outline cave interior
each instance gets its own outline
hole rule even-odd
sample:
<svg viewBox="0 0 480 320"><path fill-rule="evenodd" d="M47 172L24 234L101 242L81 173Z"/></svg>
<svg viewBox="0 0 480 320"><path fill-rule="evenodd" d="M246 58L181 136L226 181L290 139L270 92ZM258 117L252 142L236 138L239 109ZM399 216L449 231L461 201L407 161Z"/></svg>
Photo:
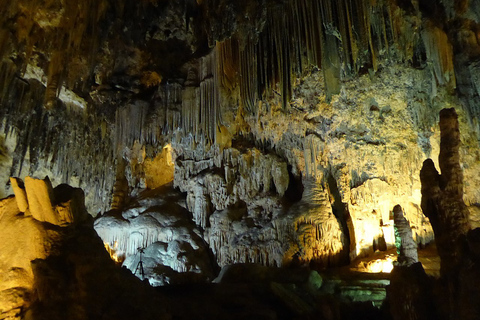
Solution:
<svg viewBox="0 0 480 320"><path fill-rule="evenodd" d="M0 319L297 319L480 320L480 188L480 0L11 0L0 6L0 292Z"/></svg>

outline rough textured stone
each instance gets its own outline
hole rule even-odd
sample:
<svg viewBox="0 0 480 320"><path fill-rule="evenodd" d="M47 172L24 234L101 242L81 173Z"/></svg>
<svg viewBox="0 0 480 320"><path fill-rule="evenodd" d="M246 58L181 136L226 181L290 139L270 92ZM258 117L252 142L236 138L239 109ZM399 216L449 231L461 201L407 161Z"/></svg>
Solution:
<svg viewBox="0 0 480 320"><path fill-rule="evenodd" d="M116 266L105 251L102 242L93 229L92 221L87 218L81 190L65 186L54 188L56 199L61 202L61 207L69 205L69 211L76 221L75 226L70 225L53 226L38 220L32 215L26 216L20 213L14 198L10 197L0 201L0 319L97 319L101 317L124 319L134 316L144 319L169 319L164 303L158 293L125 271ZM83 220L79 220L80 214L83 213ZM151 306L145 309L145 302ZM58 212L58 206L53 209ZM38 181L44 185L44 181Z"/></svg>
<svg viewBox="0 0 480 320"><path fill-rule="evenodd" d="M464 319L477 319L480 315L480 308L476 302L480 296L480 292L475 284L479 280L478 263L478 238L479 229L470 230L469 211L463 200L463 176L459 152L460 138L457 115L454 109L444 109L440 114L441 142L439 160L442 175L438 173L432 161L426 160L420 174L422 182L422 208L425 214L430 218L435 234L435 239L441 262L440 279L435 283L434 296L440 318L445 319L459 318ZM412 279L404 278L407 282Z"/></svg>
<svg viewBox="0 0 480 320"><path fill-rule="evenodd" d="M138 208L127 207L143 188L161 184L159 167L150 165L168 142L176 152L174 185L187 193L186 204L200 233L220 261L252 261L268 264L286 260L302 264L314 260L324 265L372 253L393 246L392 206L400 204L411 227L414 240L422 246L432 240L433 231L420 210L421 185L417 175L425 158L436 158L440 133L437 126L437 111L446 107L456 107L462 130L458 155L466 183L439 186L456 198L464 188L464 200L472 213L480 216L479 80L479 1L384 1L350 0L329 1L265 0L259 1L207 0L118 1L26 0L6 2L0 10L0 123L2 135L0 149L2 180L7 182L7 173L20 177L49 175L55 184L67 182L83 188L93 216L110 208L126 209L122 218L131 221L141 216ZM58 207L58 225L76 218L72 203L67 210ZM459 181L457 168L451 175L441 162L442 176ZM126 223L118 216L114 228ZM431 169L431 178L443 180Z"/></svg>
<svg viewBox="0 0 480 320"><path fill-rule="evenodd" d="M387 288L387 303L393 320L428 320L441 319L434 297L433 291L434 283L426 274L421 263L416 262L408 266L396 266L391 274L390 284Z"/></svg>
<svg viewBox="0 0 480 320"><path fill-rule="evenodd" d="M110 251L111 257L142 279L147 279L152 286L159 286L171 284L196 283L212 280L214 276L214 266L204 241L199 230L191 220L188 211L179 204L182 200L181 194L170 187L166 186L152 191L144 191L126 207L123 211L113 210L104 214L95 221L95 229ZM141 275L139 266L141 260L145 274Z"/></svg>

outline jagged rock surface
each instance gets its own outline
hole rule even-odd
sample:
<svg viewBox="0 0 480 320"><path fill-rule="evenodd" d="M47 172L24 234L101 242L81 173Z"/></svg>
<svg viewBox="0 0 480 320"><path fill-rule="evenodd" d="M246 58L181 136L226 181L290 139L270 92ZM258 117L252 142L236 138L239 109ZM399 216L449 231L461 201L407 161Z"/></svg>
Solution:
<svg viewBox="0 0 480 320"><path fill-rule="evenodd" d="M83 188L91 215L110 209L110 203L119 210L128 204L128 197L148 185L149 162L170 142L176 155L175 185L187 192L187 205L219 261L256 261L266 264L285 263L284 259L305 263L315 260L324 265L337 261L337 251L351 259L389 248L394 244L391 208L400 203L412 228L414 240L423 246L434 238L429 221L420 212L421 185L417 175L424 159L437 156L440 133L437 126L437 110L454 106L459 114L462 144L458 152L466 183L455 191L457 197L461 189L474 223L480 222L479 73L480 42L477 28L480 20L479 1L380 1L358 0L323 1L269 0L240 2L231 0L133 1L20 0L7 2L0 10L0 50L2 79L0 83L0 175L5 183L10 176L50 176L54 184L67 182ZM51 217L61 212L67 221L76 216L73 202L40 218L57 224ZM467 234L467 251L476 252L475 234ZM18 188L17 206L28 211ZM302 180L306 187L305 201L301 199ZM465 292L476 291L467 283L463 283ZM460 224L467 224L463 208Z"/></svg>
<svg viewBox="0 0 480 320"><path fill-rule="evenodd" d="M447 105L458 107L463 128L461 156L468 182L465 186L465 201L477 222L480 193L478 173L478 88L475 57L479 50L475 25L479 14L473 1L457 7L446 1L433 4L404 1L267 1L240 4L233 1L180 1L112 2L107 0L75 6L71 0L44 6L25 0L10 3L2 9L5 17L0 24L2 67L5 80L1 84L2 153L1 166L15 176L48 174L55 184L65 182L84 188L88 208L93 215L109 209L111 198L114 206L137 189L154 185L148 178L149 161L162 152L164 145L171 142L181 167L191 160L206 170L197 178L177 170L176 185L188 184L184 179L194 178L196 186L189 186L188 203L199 226L208 228L210 214L255 196L257 182L245 178L232 194L228 173L219 175L215 170L225 170L226 162L208 164L241 140L267 154L256 159L279 167L272 172L273 183L264 175L262 183L275 187L275 197L287 190L287 171L289 179L316 178L328 192L334 214L344 218L342 229L348 231L350 258L366 255L394 244L390 209L400 203L411 224L415 241L423 245L433 240L430 225L420 212L420 184L416 176L423 160L437 152L436 111ZM279 205L270 199L260 206L268 213Z"/></svg>

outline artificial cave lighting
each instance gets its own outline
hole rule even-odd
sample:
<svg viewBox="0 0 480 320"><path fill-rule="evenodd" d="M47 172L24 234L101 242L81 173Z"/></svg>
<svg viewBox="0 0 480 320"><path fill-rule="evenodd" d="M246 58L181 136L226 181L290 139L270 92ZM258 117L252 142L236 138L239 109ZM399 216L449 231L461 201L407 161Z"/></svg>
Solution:
<svg viewBox="0 0 480 320"><path fill-rule="evenodd" d="M385 258L381 259L376 259L372 261L367 264L366 269L368 272L375 273L390 273L393 269L394 267L393 262L395 261L395 257L392 256L394 255L387 255Z"/></svg>

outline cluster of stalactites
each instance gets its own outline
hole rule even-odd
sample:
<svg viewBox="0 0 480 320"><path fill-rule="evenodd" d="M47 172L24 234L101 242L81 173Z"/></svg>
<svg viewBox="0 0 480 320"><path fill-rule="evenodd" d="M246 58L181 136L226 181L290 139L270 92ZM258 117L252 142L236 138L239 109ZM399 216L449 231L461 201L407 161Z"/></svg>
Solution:
<svg viewBox="0 0 480 320"><path fill-rule="evenodd" d="M148 145L158 147L163 147L165 138L181 126L181 114L179 111L182 105L182 85L178 83L167 83L160 86L151 101L137 100L133 103L123 105L116 109L113 144L116 155L121 155L123 148L131 148L136 141L142 145Z"/></svg>
<svg viewBox="0 0 480 320"><path fill-rule="evenodd" d="M181 122L184 133L192 138L195 143L210 145L217 142L216 136L218 126L221 122L221 113L220 86L218 74L218 62L217 58L219 47L216 47L206 56L200 59L198 63L198 74L191 70L182 94L182 118Z"/></svg>
<svg viewBox="0 0 480 320"><path fill-rule="evenodd" d="M340 82L343 77L353 75L364 69L377 70L377 58L389 49L389 45L397 36L396 23L392 5L381 1L374 2L365 0L319 1L304 0L292 1L270 9L265 26L257 42L240 43L235 36L222 43L219 57L223 80L220 82L229 84L236 76L240 87L242 101L247 111L254 112L256 100L281 95L283 107L288 105L292 92L292 85L294 78L309 70L313 65L323 69L327 99L340 91Z"/></svg>
<svg viewBox="0 0 480 320"><path fill-rule="evenodd" d="M97 203L104 203L104 199L108 199L108 193L114 180L114 173L111 169L114 163L110 140L104 120L88 114L82 109L68 108L61 104L55 109L55 115L50 111L44 108L43 100L47 90L44 85L38 81L33 79L26 80L19 77L17 68L11 63L3 63L0 69L5 78L0 84L0 107L1 131L12 139L16 139L16 143L12 158L11 176L34 175L37 169L48 169L64 183L71 183L71 178L75 177L80 185L88 182L90 187L86 192L94 192L93 201ZM103 209L109 208L107 202ZM28 157L29 166L25 166Z"/></svg>

